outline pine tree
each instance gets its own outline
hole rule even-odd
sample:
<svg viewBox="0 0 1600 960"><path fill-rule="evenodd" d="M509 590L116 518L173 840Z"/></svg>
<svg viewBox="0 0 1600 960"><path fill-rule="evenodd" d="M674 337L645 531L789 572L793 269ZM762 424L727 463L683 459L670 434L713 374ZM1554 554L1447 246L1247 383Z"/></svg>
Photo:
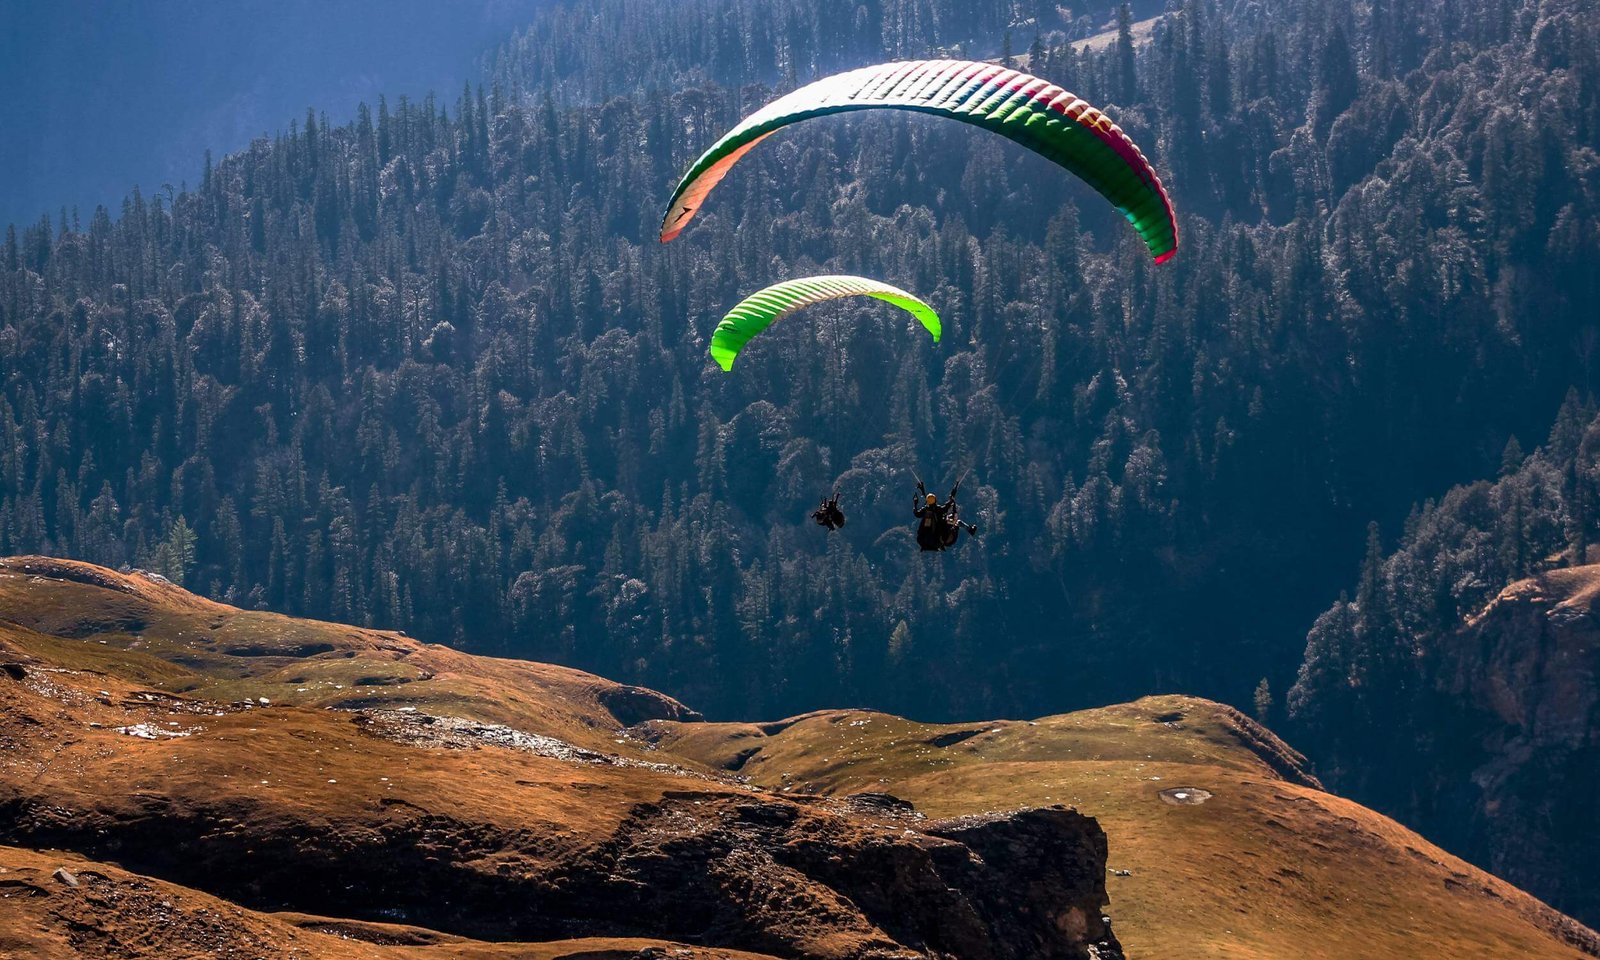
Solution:
<svg viewBox="0 0 1600 960"><path fill-rule="evenodd" d="M1120 104L1132 104L1138 100L1136 54L1132 30L1132 14L1130 5L1125 1L1118 6L1117 21L1117 35L1115 43L1115 54L1117 85L1117 98Z"/></svg>
<svg viewBox="0 0 1600 960"><path fill-rule="evenodd" d="M1499 476L1503 478L1515 473L1523 464L1525 457L1522 448L1515 435L1511 435L1508 440L1502 452Z"/></svg>
<svg viewBox="0 0 1600 960"><path fill-rule="evenodd" d="M1255 688L1253 695L1253 703L1255 715L1258 721L1265 724L1269 721L1273 704L1273 696L1267 678L1263 677Z"/></svg>
<svg viewBox="0 0 1600 960"><path fill-rule="evenodd" d="M912 653L912 635L907 621L903 619L896 623L888 644L888 658L891 665L900 666Z"/></svg>
<svg viewBox="0 0 1600 960"><path fill-rule="evenodd" d="M1359 80L1348 39L1342 25L1336 22L1324 42L1318 62L1317 86L1313 101L1313 128L1319 137L1325 135L1335 119L1356 99L1359 86Z"/></svg>
<svg viewBox="0 0 1600 960"><path fill-rule="evenodd" d="M166 538L157 548L150 561L153 570L179 586L184 585L195 563L196 553L196 536L181 514L173 523Z"/></svg>

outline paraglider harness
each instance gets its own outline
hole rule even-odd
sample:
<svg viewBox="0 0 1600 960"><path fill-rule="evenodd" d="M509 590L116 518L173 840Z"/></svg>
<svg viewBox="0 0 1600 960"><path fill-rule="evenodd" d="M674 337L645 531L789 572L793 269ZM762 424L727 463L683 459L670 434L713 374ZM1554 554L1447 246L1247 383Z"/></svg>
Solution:
<svg viewBox="0 0 1600 960"><path fill-rule="evenodd" d="M966 529L969 535L974 536L979 532L976 525L963 522L959 517L959 507L956 500L962 480L957 481L945 502L939 503L936 496L928 493L922 480L917 478L918 495L914 505L914 514L920 521L915 535L921 551L942 551L954 546L962 529Z"/></svg>
<svg viewBox="0 0 1600 960"><path fill-rule="evenodd" d="M830 531L838 530L845 525L846 518L839 506L839 493L836 489L831 499L825 498L818 509L809 515L819 525Z"/></svg>

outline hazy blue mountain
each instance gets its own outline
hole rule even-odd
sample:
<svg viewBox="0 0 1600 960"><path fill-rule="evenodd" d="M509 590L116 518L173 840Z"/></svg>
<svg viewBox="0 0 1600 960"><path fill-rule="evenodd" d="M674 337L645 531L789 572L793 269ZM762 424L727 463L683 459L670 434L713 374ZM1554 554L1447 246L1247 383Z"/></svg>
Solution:
<svg viewBox="0 0 1600 960"><path fill-rule="evenodd" d="M219 157L283 127L312 105L340 123L352 118L356 103L384 94L421 96L431 89L453 90L478 73L477 60L541 5L542 0L467 0L445 3L422 0L269 0L104 2L77 0L43 3L9 0L0 7L0 225L34 221L42 213L78 206L85 220L96 204L115 207L135 184L151 195L167 183L197 182L206 149Z"/></svg>

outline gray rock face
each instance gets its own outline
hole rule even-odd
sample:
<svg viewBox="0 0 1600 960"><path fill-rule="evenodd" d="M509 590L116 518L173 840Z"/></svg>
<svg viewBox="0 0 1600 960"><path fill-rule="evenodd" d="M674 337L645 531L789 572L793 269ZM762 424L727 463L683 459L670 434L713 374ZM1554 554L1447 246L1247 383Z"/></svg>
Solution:
<svg viewBox="0 0 1600 960"><path fill-rule="evenodd" d="M1600 857L1600 811L1595 802L1600 778L1600 566L1557 571L1510 586L1440 652L1439 692L1462 706L1466 724L1454 737L1459 750L1441 754L1440 782L1457 784L1456 803L1440 811L1438 828L1461 830L1456 849L1577 918L1593 922L1600 917L1600 885L1593 882L1592 864Z"/></svg>

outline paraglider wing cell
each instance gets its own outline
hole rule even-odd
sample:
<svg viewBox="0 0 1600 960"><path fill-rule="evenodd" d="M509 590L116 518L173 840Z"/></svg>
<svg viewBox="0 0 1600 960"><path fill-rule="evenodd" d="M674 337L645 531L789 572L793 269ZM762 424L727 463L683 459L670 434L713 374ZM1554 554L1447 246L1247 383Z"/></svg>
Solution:
<svg viewBox="0 0 1600 960"><path fill-rule="evenodd" d="M763 139L786 126L810 118L857 110L885 108L918 111L966 122L1000 134L1044 156L1084 180L1126 216L1158 264L1172 258L1177 248L1177 228L1171 201L1153 167L1129 137L1103 112L1045 80L994 64L974 61L931 60L889 63L846 72L801 87L748 116L713 145L692 166L674 192L662 225L661 242L671 241L686 227L709 193L737 161Z"/></svg>
<svg viewBox="0 0 1600 960"><path fill-rule="evenodd" d="M713 333L709 353L724 370L730 370L738 354L749 341L781 317L812 304L845 297L868 296L890 303L909 312L919 320L937 343L942 335L941 320L927 303L899 288L862 277L840 275L813 277L787 281L765 288L742 301L721 320Z"/></svg>

